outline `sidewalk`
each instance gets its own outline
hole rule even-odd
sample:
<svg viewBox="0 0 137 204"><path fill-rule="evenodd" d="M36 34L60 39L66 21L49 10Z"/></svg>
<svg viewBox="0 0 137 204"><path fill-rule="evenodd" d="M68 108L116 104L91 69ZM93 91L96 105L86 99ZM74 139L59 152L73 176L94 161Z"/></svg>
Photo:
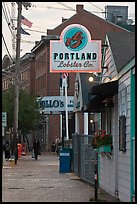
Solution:
<svg viewBox="0 0 137 204"><path fill-rule="evenodd" d="M94 195L94 187L80 180L78 176L76 176L73 172L67 173L59 173L59 156L51 153L47 153L42 152L42 155L40 155L38 160L36 160L32 157L30 153L26 156L22 156L22 157L18 159L17 164L12 166L10 162L4 160L3 164L2 175L2 202L94 202ZM99 190L98 193L98 199L102 202L118 202L117 199L103 191Z"/></svg>

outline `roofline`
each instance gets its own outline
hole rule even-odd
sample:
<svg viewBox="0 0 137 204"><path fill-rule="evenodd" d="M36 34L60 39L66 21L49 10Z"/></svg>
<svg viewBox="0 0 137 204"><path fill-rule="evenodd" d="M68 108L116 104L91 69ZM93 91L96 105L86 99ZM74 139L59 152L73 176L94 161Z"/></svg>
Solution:
<svg viewBox="0 0 137 204"><path fill-rule="evenodd" d="M106 22L107 23L119 28L122 30L129 32L132 32L118 25L104 19L96 15L91 12L87 11L88 10L83 9L84 12L86 12L91 15L95 16L95 17L100 19ZM65 21L60 24L53 29L48 29L51 31L53 31L59 27L67 22L76 15L80 14L78 13L76 13L73 15Z"/></svg>

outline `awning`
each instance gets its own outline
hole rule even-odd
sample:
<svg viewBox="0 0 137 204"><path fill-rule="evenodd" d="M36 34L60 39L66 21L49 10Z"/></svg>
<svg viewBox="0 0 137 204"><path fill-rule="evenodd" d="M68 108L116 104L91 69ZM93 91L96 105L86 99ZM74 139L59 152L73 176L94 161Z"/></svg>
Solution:
<svg viewBox="0 0 137 204"><path fill-rule="evenodd" d="M101 95L112 96L117 93L118 93L118 80L116 80L114 81L109 82L105 83L99 84L95 86L94 85L91 89L91 92L89 92L93 95Z"/></svg>
<svg viewBox="0 0 137 204"><path fill-rule="evenodd" d="M105 101L108 101L109 106L112 106L113 104L113 102L112 97L116 94L118 93L118 80L117 80L115 81L114 81L106 83L99 84L95 86L92 87L90 93L89 101L86 107L88 111L97 112L102 112L105 106Z"/></svg>

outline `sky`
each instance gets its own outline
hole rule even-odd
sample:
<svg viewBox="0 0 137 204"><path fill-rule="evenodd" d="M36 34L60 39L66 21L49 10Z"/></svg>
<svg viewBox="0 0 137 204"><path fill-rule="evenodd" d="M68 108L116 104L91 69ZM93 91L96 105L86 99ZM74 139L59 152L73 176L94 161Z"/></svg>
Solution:
<svg viewBox="0 0 137 204"><path fill-rule="evenodd" d="M62 23L62 17L65 18L69 18L75 14L76 14L76 5L78 4L82 4L84 5L84 9L104 19L105 19L105 16L103 12L105 11L105 6L110 5L124 6L128 6L128 19L132 19L135 25L135 2L31 2L31 7L26 10L23 6L22 9L22 15L27 18L27 19L33 23L31 28L26 27L28 26L22 25L23 29L31 35L25 35L21 34L21 49L20 56L22 56L26 53L30 53L35 44L35 41L39 41L40 40L42 35L46 36L47 34L47 29L53 29ZM10 53L11 57L15 56L15 51L13 51L12 44L12 37L11 18L14 18L13 22L15 27L17 26L17 16L18 12L17 9L17 5L14 1L14 11L12 5L11 7L11 2L2 2L2 32L3 36L2 41L2 59L6 54Z"/></svg>

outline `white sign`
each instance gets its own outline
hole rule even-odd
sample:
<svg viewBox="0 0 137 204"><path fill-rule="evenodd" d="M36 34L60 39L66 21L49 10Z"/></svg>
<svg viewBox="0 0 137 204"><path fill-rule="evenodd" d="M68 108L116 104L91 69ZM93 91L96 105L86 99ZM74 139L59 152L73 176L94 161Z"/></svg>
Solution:
<svg viewBox="0 0 137 204"><path fill-rule="evenodd" d="M50 72L54 72L58 73L65 72L101 72L101 40L91 40L91 37L89 31L83 26L79 24L74 24L67 26L62 32L60 38L60 40L51 40L50 43Z"/></svg>
<svg viewBox="0 0 137 204"><path fill-rule="evenodd" d="M65 96L48 96L44 97L39 97L38 99L40 110L39 108L40 112L47 112L47 114L50 114L50 111L55 113L55 112L59 113L61 111L65 111ZM68 96L67 99L67 103L68 111L73 111L74 103L74 97L72 96Z"/></svg>
<svg viewBox="0 0 137 204"><path fill-rule="evenodd" d="M6 112L2 112L2 127L6 127L7 125L7 113Z"/></svg>

